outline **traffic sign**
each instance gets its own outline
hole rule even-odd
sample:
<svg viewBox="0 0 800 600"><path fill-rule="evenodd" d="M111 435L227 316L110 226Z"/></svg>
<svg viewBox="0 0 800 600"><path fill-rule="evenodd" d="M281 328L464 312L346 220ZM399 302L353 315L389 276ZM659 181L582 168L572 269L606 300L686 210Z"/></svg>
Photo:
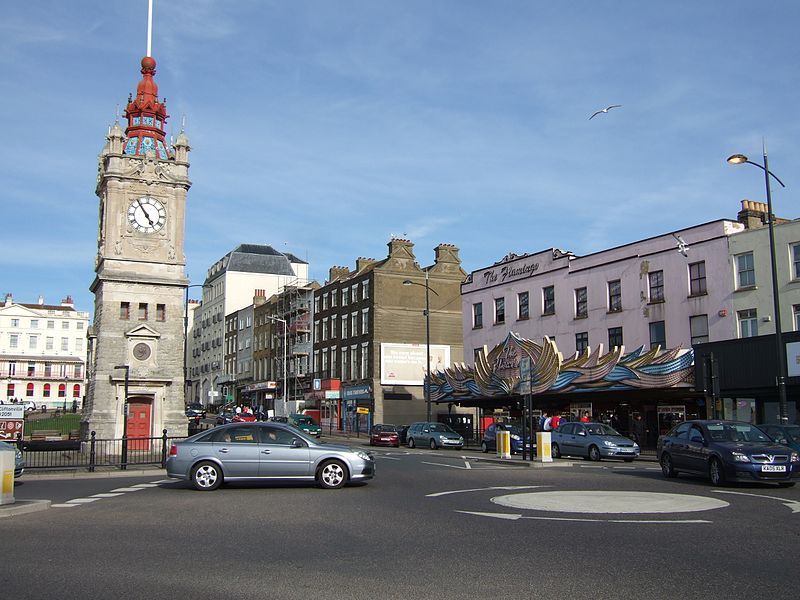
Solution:
<svg viewBox="0 0 800 600"><path fill-rule="evenodd" d="M369 408L365 407L357 407L356 411L358 415L359 414L369 414Z"/></svg>

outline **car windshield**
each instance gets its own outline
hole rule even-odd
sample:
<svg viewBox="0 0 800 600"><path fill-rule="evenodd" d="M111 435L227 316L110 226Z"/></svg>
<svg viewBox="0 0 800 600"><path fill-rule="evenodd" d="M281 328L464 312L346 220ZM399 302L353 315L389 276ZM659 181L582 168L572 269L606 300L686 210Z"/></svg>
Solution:
<svg viewBox="0 0 800 600"><path fill-rule="evenodd" d="M711 438L714 441L726 442L730 441L743 442L770 442L771 440L767 435L755 426L745 423L709 423L707 428Z"/></svg>
<svg viewBox="0 0 800 600"><path fill-rule="evenodd" d="M789 440L790 441L800 442L800 426L790 426L785 428L785 433Z"/></svg>
<svg viewBox="0 0 800 600"><path fill-rule="evenodd" d="M604 424L587 424L586 427L587 430L590 435L611 436L617 436L621 435L616 430L609 426Z"/></svg>
<svg viewBox="0 0 800 600"><path fill-rule="evenodd" d="M456 433L447 425L442 423L430 424L430 432L447 433Z"/></svg>

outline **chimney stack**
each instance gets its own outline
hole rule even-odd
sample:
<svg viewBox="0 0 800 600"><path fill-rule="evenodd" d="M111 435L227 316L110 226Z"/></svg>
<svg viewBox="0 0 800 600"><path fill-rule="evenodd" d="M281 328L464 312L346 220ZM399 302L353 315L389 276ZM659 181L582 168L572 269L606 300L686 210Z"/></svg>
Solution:
<svg viewBox="0 0 800 600"><path fill-rule="evenodd" d="M337 280L346 278L350 273L349 267L343 266L335 266L330 268L329 273L329 277L328 281L332 282Z"/></svg>

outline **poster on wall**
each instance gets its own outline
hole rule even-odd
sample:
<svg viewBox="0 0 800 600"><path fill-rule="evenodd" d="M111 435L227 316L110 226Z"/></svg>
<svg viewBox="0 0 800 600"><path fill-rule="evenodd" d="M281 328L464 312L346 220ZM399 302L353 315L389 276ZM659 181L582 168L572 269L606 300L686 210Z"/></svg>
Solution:
<svg viewBox="0 0 800 600"><path fill-rule="evenodd" d="M800 377L800 342L786 343L787 373L789 377Z"/></svg>
<svg viewBox="0 0 800 600"><path fill-rule="evenodd" d="M420 344L381 343L381 385L423 385L426 370L427 354L427 345ZM432 373L450 367L450 345L430 345L430 363Z"/></svg>

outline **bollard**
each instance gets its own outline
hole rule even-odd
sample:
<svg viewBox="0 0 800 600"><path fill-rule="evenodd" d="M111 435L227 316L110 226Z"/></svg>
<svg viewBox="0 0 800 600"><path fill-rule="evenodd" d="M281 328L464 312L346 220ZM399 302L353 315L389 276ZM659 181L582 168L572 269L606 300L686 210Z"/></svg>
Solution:
<svg viewBox="0 0 800 600"><path fill-rule="evenodd" d="M510 431L496 430L496 435L497 457L500 458L511 458Z"/></svg>
<svg viewBox="0 0 800 600"><path fill-rule="evenodd" d="M537 432L536 436L537 442L537 454L536 461L544 463L547 462L553 462L551 447L551 434L548 430L543 432Z"/></svg>
<svg viewBox="0 0 800 600"><path fill-rule="evenodd" d="M2 493L0 496L0 505L11 504L15 504L14 491L14 475L16 450L0 450L0 477L2 477Z"/></svg>

